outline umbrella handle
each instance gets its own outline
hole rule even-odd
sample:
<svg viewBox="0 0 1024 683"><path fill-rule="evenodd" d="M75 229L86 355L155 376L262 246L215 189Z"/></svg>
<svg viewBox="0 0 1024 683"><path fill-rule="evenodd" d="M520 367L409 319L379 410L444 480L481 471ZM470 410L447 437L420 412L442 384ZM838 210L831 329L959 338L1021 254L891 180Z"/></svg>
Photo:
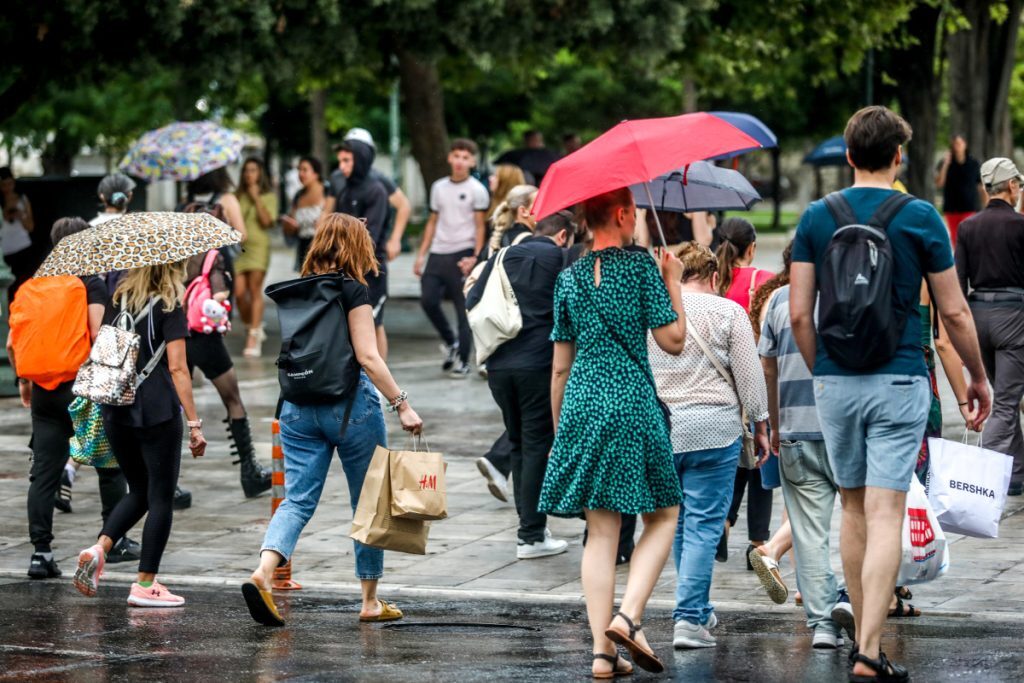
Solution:
<svg viewBox="0 0 1024 683"><path fill-rule="evenodd" d="M654 216L657 229L663 246L667 248L667 244L655 205L650 187L650 181L645 181L644 186L648 199L648 203L650 206Z"/></svg>

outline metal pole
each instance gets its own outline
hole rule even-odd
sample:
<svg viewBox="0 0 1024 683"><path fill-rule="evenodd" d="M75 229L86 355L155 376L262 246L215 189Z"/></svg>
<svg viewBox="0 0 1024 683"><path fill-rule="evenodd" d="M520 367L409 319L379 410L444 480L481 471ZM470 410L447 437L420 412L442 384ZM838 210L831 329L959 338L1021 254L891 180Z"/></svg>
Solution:
<svg viewBox="0 0 1024 683"><path fill-rule="evenodd" d="M400 129L399 106L399 80L395 79L390 90L389 105L389 151L391 156L392 166L392 177L397 185L401 185L402 177L402 172L400 158Z"/></svg>
<svg viewBox="0 0 1024 683"><path fill-rule="evenodd" d="M650 209L653 213L660 238L663 246L667 248L667 242L665 238L658 214L654 203L649 181L645 181L644 186L647 196Z"/></svg>

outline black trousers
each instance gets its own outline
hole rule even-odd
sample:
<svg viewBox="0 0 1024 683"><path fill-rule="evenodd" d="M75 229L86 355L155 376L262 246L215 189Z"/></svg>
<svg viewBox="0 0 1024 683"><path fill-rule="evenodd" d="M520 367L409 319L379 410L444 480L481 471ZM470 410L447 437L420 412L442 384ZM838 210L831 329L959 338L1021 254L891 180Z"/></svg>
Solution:
<svg viewBox="0 0 1024 683"><path fill-rule="evenodd" d="M507 429L493 444L491 448L484 456L504 477L509 477L511 470L511 453L513 447L509 439Z"/></svg>
<svg viewBox="0 0 1024 683"><path fill-rule="evenodd" d="M118 463L129 484L129 493L119 503L105 523L101 533L117 541L146 515L142 539L142 549L138 572L156 573L171 530L173 514L173 500L179 473L183 430L181 419L175 418L151 427L133 427L104 420L107 435Z"/></svg>
<svg viewBox="0 0 1024 683"><path fill-rule="evenodd" d="M761 474L759 469L753 469L737 468L732 502L728 515L729 526L734 527L738 519L739 509L746 489L748 499L747 516L748 541L767 541L770 537L770 528L773 500L773 491L762 488Z"/></svg>
<svg viewBox="0 0 1024 683"><path fill-rule="evenodd" d="M27 502L30 539L36 552L50 552L53 534L54 499L60 485L60 480L69 456L69 439L74 434L68 408L74 397L71 391L73 382L67 382L50 391L37 385L32 387L31 414L33 435L30 444L33 453ZM126 479L118 468L97 468L103 520L107 519L110 513L127 492Z"/></svg>
<svg viewBox="0 0 1024 683"><path fill-rule="evenodd" d="M462 290L464 277L457 263L463 258L474 255L471 249L452 254L430 254L421 279L421 306L430 321L446 344L450 346L458 342L460 359L464 364L469 361L472 338L465 306L465 300ZM453 332L449 321L442 308L442 303L445 298L452 300L455 308L458 326L458 338Z"/></svg>
<svg viewBox="0 0 1024 683"><path fill-rule="evenodd" d="M549 455L554 439L550 395L551 369L538 370L489 370L488 383L492 393L501 410L511 448L510 459L515 501L520 521L518 535L520 542L531 544L544 541L547 516L536 511Z"/></svg>

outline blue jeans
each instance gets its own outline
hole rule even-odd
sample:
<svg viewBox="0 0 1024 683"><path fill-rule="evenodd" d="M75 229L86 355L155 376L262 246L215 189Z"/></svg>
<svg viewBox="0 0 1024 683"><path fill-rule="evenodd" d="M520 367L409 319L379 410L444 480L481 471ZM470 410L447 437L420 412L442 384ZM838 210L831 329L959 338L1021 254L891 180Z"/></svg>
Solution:
<svg viewBox="0 0 1024 683"><path fill-rule="evenodd" d="M742 445L742 436L727 447L678 453L674 456L682 494L682 504L673 549L673 555L677 573L676 607L672 615L675 621L684 620L693 624L706 624L713 611L709 598L716 547L721 536L732 498L733 483Z"/></svg>
<svg viewBox="0 0 1024 683"><path fill-rule="evenodd" d="M377 392L364 373L355 392L347 430L341 435L342 422L349 401L343 400L338 403L300 406L287 402L283 403L280 419L282 445L285 458L285 498L272 518L265 535L262 550L273 550L289 560L301 532L316 510L335 449L343 466L349 489L352 511L356 509L366 473L377 445L386 445L386 428ZM383 575L383 551L354 541L356 577L361 580L377 580Z"/></svg>

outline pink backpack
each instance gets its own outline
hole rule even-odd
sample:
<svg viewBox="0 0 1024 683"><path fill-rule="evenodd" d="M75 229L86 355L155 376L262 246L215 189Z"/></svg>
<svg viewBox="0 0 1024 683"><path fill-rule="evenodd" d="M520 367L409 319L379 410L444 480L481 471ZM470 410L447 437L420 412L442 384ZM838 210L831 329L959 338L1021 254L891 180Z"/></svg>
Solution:
<svg viewBox="0 0 1024 683"><path fill-rule="evenodd" d="M210 334L215 331L222 333L231 327L226 314L230 308L230 304L226 302L222 304L214 300L209 276L219 254L218 250L210 250L205 257L201 273L190 283L186 289L184 297L188 326L191 331L204 334Z"/></svg>

